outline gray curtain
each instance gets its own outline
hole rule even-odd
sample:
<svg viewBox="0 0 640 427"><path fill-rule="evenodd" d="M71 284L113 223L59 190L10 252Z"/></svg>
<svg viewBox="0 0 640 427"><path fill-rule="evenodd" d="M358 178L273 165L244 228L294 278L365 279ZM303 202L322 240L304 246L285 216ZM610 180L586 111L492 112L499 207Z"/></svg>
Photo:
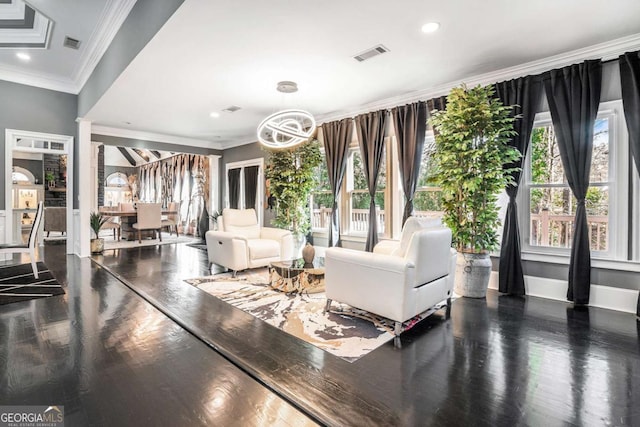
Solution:
<svg viewBox="0 0 640 427"><path fill-rule="evenodd" d="M629 134L629 141L630 151L635 163L638 173L640 173L640 59L639 52L629 52L619 56L619 63L621 79L622 97L626 122ZM640 297L637 304L637 315L640 319ZM637 228L631 231L637 233ZM634 223L633 227L639 226Z"/></svg>
<svg viewBox="0 0 640 427"><path fill-rule="evenodd" d="M569 186L577 200L577 207L575 217L568 278L569 282L567 299L578 305L589 304L591 263L590 256L590 245L585 200L589 185L594 131L594 125L600 101L602 74L602 64L600 60L592 60L544 73L543 80L556 135L561 159Z"/></svg>
<svg viewBox="0 0 640 427"><path fill-rule="evenodd" d="M378 243L377 220L375 199L377 180L384 155L384 138L385 134L387 111L378 111L360 115L355 118L356 129L370 198L368 233L365 248L366 251L372 252L374 247Z"/></svg>
<svg viewBox="0 0 640 427"><path fill-rule="evenodd" d="M536 110L540 102L542 85L539 76L528 76L495 84L497 98L506 106L513 106L512 114L517 117L513 127L516 133L509 141L509 145L521 151L522 157L511 164L505 166L505 168L518 168L510 173L515 184L506 186L506 191L509 197L503 231L499 268L499 292L514 295L525 295L525 287L521 256L521 246L518 221L516 198L518 192L521 173L530 141Z"/></svg>
<svg viewBox="0 0 640 427"><path fill-rule="evenodd" d="M259 166L251 166L247 167L244 167L244 209L258 208L254 205L256 204L258 182L258 172Z"/></svg>
<svg viewBox="0 0 640 427"><path fill-rule="evenodd" d="M233 209L238 209L239 205L240 193L240 173L242 169L238 168L228 170L228 178L229 200L229 207Z"/></svg>
<svg viewBox="0 0 640 427"><path fill-rule="evenodd" d="M411 104L394 108L390 111L393 117L399 161L399 166L405 200L405 205L402 224L404 225L407 219L414 212L413 200L419 175L421 159L424 146L427 116L427 109L425 101Z"/></svg>
<svg viewBox="0 0 640 427"><path fill-rule="evenodd" d="M328 247L337 246L341 246L340 237L340 223L338 211L338 207L339 193L346 170L349 147L352 138L353 126L353 120L349 118L338 121L323 124L322 127L326 161L329 181L331 188L333 200L331 218L331 224L329 228L328 243Z"/></svg>

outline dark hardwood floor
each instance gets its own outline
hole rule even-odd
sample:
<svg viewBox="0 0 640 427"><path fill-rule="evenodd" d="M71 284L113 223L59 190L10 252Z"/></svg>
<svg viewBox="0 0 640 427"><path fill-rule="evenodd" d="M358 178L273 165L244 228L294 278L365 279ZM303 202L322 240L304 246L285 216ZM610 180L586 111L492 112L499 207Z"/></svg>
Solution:
<svg viewBox="0 0 640 427"><path fill-rule="evenodd" d="M283 332L181 281L207 274L206 252L180 244L108 252L96 258L104 267L46 250L44 260L59 280L67 283L67 295L0 307L0 404L46 403L51 399L63 399L71 424L125 425L144 420L146 425L238 424L299 425L310 422L298 409L319 423L333 425L481 426L554 425L640 425L640 325L633 315L593 308L578 310L565 303L530 297L522 299L490 294L486 300L460 299L454 301L450 320L439 311L402 336L402 349L393 348L392 341L351 364ZM165 317L134 293L140 294L169 317ZM111 273L127 284L135 293L122 285Z"/></svg>

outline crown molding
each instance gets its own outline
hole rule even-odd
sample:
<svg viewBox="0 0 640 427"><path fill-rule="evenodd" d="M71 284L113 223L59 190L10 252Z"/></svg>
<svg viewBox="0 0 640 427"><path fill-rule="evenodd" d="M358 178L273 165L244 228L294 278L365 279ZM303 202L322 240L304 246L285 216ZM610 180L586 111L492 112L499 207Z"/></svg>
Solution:
<svg viewBox="0 0 640 427"><path fill-rule="evenodd" d="M3 80L26 85L38 87L51 90L73 94L77 94L76 85L71 79L58 78L52 75L45 75L37 73L31 73L27 71L9 66L4 65L0 65L0 80Z"/></svg>
<svg viewBox="0 0 640 427"><path fill-rule="evenodd" d="M392 108L397 106L419 101L423 101L448 94L452 88L464 83L470 86L485 85L529 75L534 75L557 68L581 62L588 59L594 59L611 60L626 52L640 50L640 33L602 43L518 65L479 75L471 76L422 90L416 91L358 106L348 110L321 115L316 117L318 125L328 122L342 119L373 111Z"/></svg>
<svg viewBox="0 0 640 427"><path fill-rule="evenodd" d="M122 25L126 19L137 0L108 0L94 31L87 42L87 46L72 76L72 78L76 85L76 93L79 93L113 40Z"/></svg>
<svg viewBox="0 0 640 427"><path fill-rule="evenodd" d="M210 141L191 138L157 133L119 128L99 125L92 125L91 132L93 134L126 138L156 142L204 148L218 150L222 150L222 144Z"/></svg>

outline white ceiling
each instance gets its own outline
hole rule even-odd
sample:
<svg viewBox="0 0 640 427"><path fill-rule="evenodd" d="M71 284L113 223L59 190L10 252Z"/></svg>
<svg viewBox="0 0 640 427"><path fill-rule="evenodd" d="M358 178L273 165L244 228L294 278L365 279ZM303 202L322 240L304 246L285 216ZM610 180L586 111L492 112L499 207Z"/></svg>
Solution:
<svg viewBox="0 0 640 427"><path fill-rule="evenodd" d="M612 45L613 49L640 50L640 0L534 0L433 1L427 0L334 0L298 2L289 0L244 0L232 1L186 0L85 117L100 126L160 134L211 142L211 148L222 148L255 141L255 128L265 116L283 108L305 108L321 120L329 120L437 94L444 94L451 85L461 81L473 82L475 77L536 60L535 66L513 69L504 76L552 67L558 63L542 59L622 38ZM361 63L351 57L378 44L386 46L390 52ZM276 82L290 79L298 83L299 92L285 96L275 90ZM442 29L428 36L419 30L428 21L440 21ZM74 67L64 61L52 59L51 69L63 74ZM586 49L570 58L600 57L600 51ZM77 8L86 3L94 5L100 1L56 0L56 5L73 3ZM79 19L67 9L66 18L58 15L57 22ZM220 111L231 105L243 107L232 115ZM208 115L213 111L220 112L220 118L214 119ZM37 0L32 4L44 7L46 0Z"/></svg>
<svg viewBox="0 0 640 427"><path fill-rule="evenodd" d="M134 4L136 0L27 0L28 5L48 18L53 22L50 39L46 49L0 48L0 79L77 94L84 84ZM63 46L65 35L81 41L78 51ZM25 63L16 57L16 52L26 52L31 56L31 60ZM14 34L19 38L27 39L28 34L21 35L21 30L3 30L2 32ZM20 0L13 0L13 3L4 5L7 9L17 5Z"/></svg>

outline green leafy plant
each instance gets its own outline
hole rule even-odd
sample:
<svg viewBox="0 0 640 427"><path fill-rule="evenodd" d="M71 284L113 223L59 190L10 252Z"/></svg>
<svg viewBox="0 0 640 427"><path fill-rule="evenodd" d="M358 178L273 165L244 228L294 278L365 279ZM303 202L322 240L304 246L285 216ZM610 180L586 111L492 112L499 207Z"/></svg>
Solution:
<svg viewBox="0 0 640 427"><path fill-rule="evenodd" d="M521 155L518 150L508 145L508 141L514 134L511 107L506 107L495 97L492 86L468 88L464 85L453 89L449 95L446 111L436 111L431 120L436 130L436 150L434 154L434 179L442 190L443 221L451 228L454 242L459 252L476 253L485 253L498 247L497 232L499 224L497 196L513 180L509 174L514 168L502 168L518 159Z"/></svg>
<svg viewBox="0 0 640 427"><path fill-rule="evenodd" d="M49 182L51 182L55 181L55 176L52 172L49 172L45 173L45 180Z"/></svg>
<svg viewBox="0 0 640 427"><path fill-rule="evenodd" d="M316 184L315 170L322 161L318 140L312 140L288 150L269 150L268 165L266 169L266 177L269 181L269 190L276 200L276 215L274 221L275 226L291 230L295 235L306 235L310 229L310 222L308 201L310 194Z"/></svg>
<svg viewBox="0 0 640 427"><path fill-rule="evenodd" d="M100 213L95 212L91 212L90 217L90 226L94 233L97 239L100 230L103 225L108 221L108 217L104 216Z"/></svg>

